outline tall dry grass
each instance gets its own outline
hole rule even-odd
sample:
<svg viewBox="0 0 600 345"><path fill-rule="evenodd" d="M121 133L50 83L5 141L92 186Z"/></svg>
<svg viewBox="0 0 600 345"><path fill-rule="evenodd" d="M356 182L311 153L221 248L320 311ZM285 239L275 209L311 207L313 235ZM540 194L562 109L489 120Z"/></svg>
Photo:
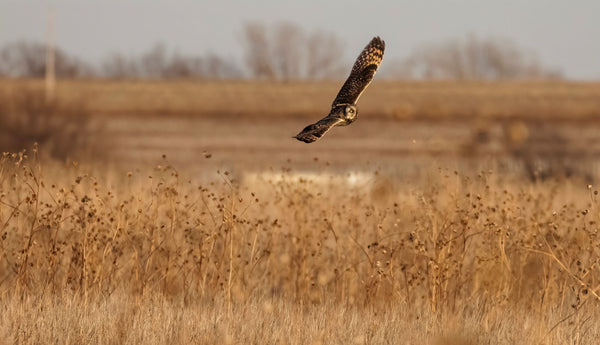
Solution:
<svg viewBox="0 0 600 345"><path fill-rule="evenodd" d="M186 176L165 159L153 169L125 172L89 166L69 166L39 161L36 148L30 153L3 154L0 164L0 285L1 302L0 333L7 343L34 344L48 340L61 343L274 343L345 343L374 344L392 343L475 344L594 344L600 335L598 324L599 281L598 194L594 187L567 180L534 183L484 170L471 176L440 169L406 186L375 170L372 184L353 186L342 183L322 183L284 168L279 173L285 177L246 185L226 170L200 180Z"/></svg>
<svg viewBox="0 0 600 345"><path fill-rule="evenodd" d="M392 303L383 308L368 308L336 304L331 302L315 305L304 305L279 299L267 298L253 299L235 305L229 314L226 302L219 298L211 302L186 304L165 300L164 296L154 295L140 301L122 294L114 294L94 303L86 303L80 297L56 298L49 296L7 299L3 303L3 312L0 316L0 338L6 343L34 344L49 343L79 344L83 343L104 344L340 344L427 344L438 345L515 344L595 344L598 331L595 322L598 316L597 310L590 308L568 319L554 311L545 316L552 323L548 325L539 319L537 313L517 307L486 306L484 301L471 301L471 306L451 315L440 316L427 310L419 311L412 310L401 304Z"/></svg>

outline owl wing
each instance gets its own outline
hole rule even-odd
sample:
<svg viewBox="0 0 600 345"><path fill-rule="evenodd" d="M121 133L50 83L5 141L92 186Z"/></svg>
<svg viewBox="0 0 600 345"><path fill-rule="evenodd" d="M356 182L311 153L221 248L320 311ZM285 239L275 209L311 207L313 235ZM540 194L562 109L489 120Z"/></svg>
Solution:
<svg viewBox="0 0 600 345"><path fill-rule="evenodd" d="M306 143L311 143L322 137L325 133L335 126L345 121L338 117L328 115L324 118L315 123L308 126L303 129L299 134L294 137L295 138Z"/></svg>
<svg viewBox="0 0 600 345"><path fill-rule="evenodd" d="M382 60L385 47L385 42L378 37L374 37L360 54L354 64L350 74L340 90L331 107L342 104L355 104L362 93L370 83L374 76Z"/></svg>

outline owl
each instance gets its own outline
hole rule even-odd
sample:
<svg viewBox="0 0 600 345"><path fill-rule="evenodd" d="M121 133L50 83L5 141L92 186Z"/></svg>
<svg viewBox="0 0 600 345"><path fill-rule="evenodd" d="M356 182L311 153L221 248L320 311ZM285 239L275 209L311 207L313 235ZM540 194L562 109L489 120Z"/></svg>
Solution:
<svg viewBox="0 0 600 345"><path fill-rule="evenodd" d="M332 104L331 110L327 116L317 122L306 127L298 134L294 138L307 143L311 143L322 137L327 131L336 126L345 126L350 124L356 120L358 115L356 104L360 96L371 82L382 60L385 47L385 42L378 37L374 37L360 54L355 62L350 74L340 90Z"/></svg>

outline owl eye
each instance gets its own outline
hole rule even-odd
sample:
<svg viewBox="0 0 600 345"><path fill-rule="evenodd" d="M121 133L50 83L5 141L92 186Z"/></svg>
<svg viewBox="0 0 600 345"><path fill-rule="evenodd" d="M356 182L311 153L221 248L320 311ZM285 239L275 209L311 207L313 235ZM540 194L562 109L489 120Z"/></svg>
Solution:
<svg viewBox="0 0 600 345"><path fill-rule="evenodd" d="M346 111L351 114L354 113L354 109L352 108L350 108Z"/></svg>

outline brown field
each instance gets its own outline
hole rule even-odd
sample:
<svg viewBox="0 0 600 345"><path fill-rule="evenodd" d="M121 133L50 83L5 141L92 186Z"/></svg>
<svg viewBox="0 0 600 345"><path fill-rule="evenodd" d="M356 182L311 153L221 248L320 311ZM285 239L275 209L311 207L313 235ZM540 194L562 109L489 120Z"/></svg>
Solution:
<svg viewBox="0 0 600 345"><path fill-rule="evenodd" d="M81 136L89 144L96 144L95 157L118 165L125 161L124 169L143 168L154 163L163 153L174 163L201 173L225 167L232 171L259 170L291 162L294 168L309 169L315 156L341 170L362 170L365 165L375 165L401 175L423 173L421 161L471 171L482 163L498 163L503 168L525 174L530 178L560 175L584 177L590 183L598 174L597 159L600 152L600 141L597 135L600 127L600 83L555 81L537 82L530 81L489 83L423 82L405 82L377 81L367 91L359 104L359 119L356 125L333 131L326 141L317 142L309 147L289 139L305 126L325 115L340 82L301 83L234 81L98 81L62 81L58 83L56 101L59 108L84 109L91 122ZM0 82L0 95L11 99L24 94L24 90L41 90L43 82L34 80L5 80ZM198 158L208 151L215 155L209 162ZM70 143L59 143L61 147L71 147ZM4 102L0 100L0 118Z"/></svg>
<svg viewBox="0 0 600 345"><path fill-rule="evenodd" d="M523 344L596 344L600 334L600 240L597 234L600 220L596 159L600 151L595 120L600 114L600 83L522 82L483 84L375 82L360 101L360 119L350 127L333 129L323 140L309 146L291 139L305 124L324 115L339 83L165 82L60 81L56 100L67 110L70 103L91 119L81 131L89 148L64 161L49 160L43 146L0 157L0 344L80 343L109 344ZM40 81L1 81L5 100L41 86Z"/></svg>
<svg viewBox="0 0 600 345"><path fill-rule="evenodd" d="M92 114L145 116L154 115L208 117L259 118L277 118L286 119L300 117L312 118L328 111L332 100L340 87L340 81L315 82L229 81L87 81L67 80L58 82L57 98L67 103L84 101ZM600 108L600 82L536 81L478 82L405 82L376 80L365 93L360 102L360 111L372 118L421 121L438 120L461 120L504 119L580 121L597 120ZM44 83L37 80L0 80L0 91L19 92L24 87L41 89Z"/></svg>

